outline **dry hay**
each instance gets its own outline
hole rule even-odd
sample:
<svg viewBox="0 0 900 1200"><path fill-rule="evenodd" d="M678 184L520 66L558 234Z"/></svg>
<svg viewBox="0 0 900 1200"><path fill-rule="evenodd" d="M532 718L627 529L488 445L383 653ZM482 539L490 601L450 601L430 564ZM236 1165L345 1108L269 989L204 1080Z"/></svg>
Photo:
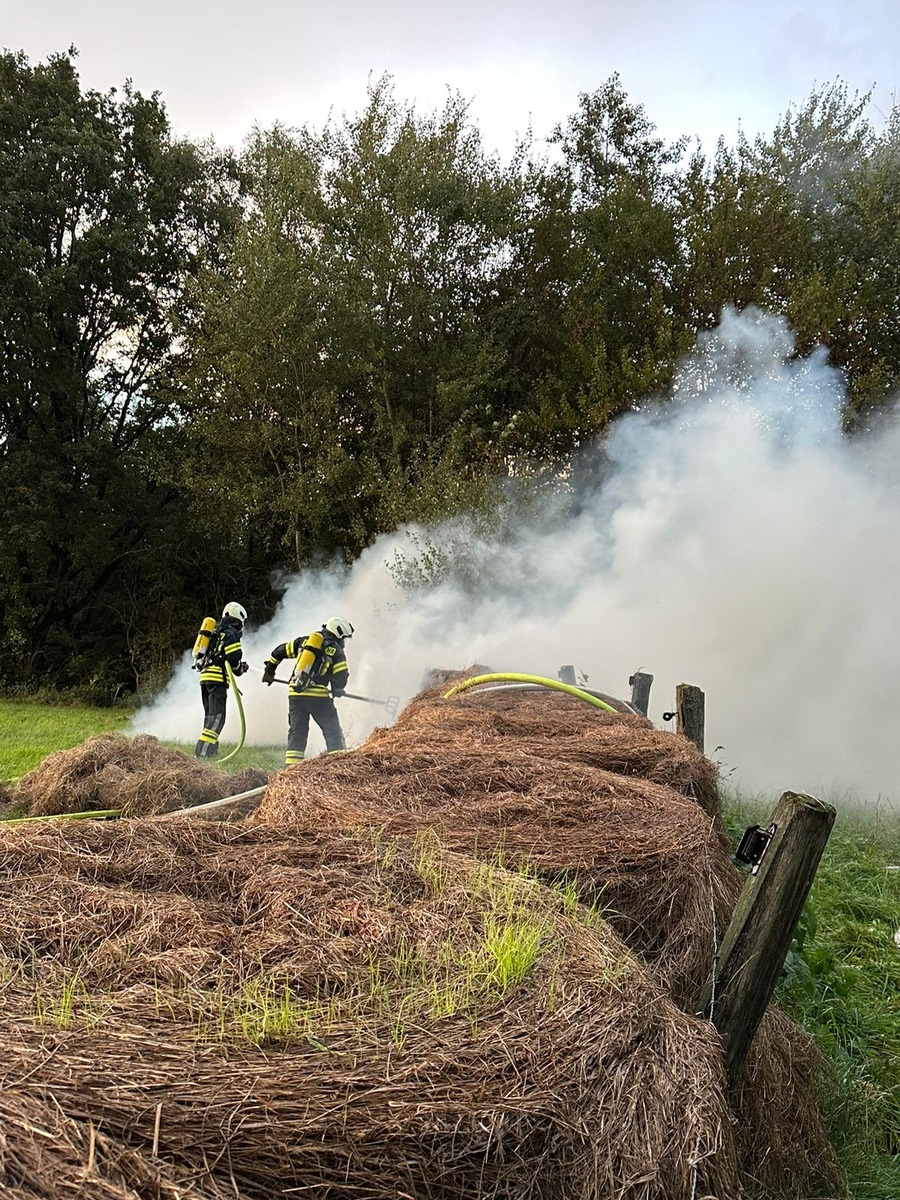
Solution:
<svg viewBox="0 0 900 1200"><path fill-rule="evenodd" d="M521 753L511 738L488 755L477 748L454 750L448 746L432 752L391 749L383 742L338 757L326 756L276 774L252 820L312 832L323 827L352 829L364 826L382 828L388 836L408 836L433 828L449 848L520 869L526 868L547 882L570 881L582 902L600 907L619 935L647 963L679 1004L689 1009L696 1000L713 957L715 929L724 930L741 880L729 860L727 842L717 822L690 800L661 785L588 766Z"/></svg>
<svg viewBox="0 0 900 1200"><path fill-rule="evenodd" d="M472 692L445 702L436 688L417 697L392 728L377 730L361 750L304 764L276 775L254 820L297 830L379 828L385 836L412 836L432 829L451 849L531 871L546 882L568 881L582 901L599 906L608 921L681 1007L692 1012L741 886L741 876L730 862L730 843L720 825L716 769L687 739L655 731L643 717L603 712L558 692ZM843 1188L818 1104L820 1059L811 1039L773 1008L751 1050L744 1083L734 1099L744 1177L775 1195L840 1196ZM777 1093L777 1104L761 1099Z"/></svg>
<svg viewBox="0 0 900 1200"><path fill-rule="evenodd" d="M422 692L406 708L392 727L375 729L365 746L386 749L444 748L474 750L489 754L513 744L522 751L544 757L594 766L626 776L637 776L666 786L697 801L709 814L720 814L716 766L685 737L655 730L647 719L636 714L608 713L564 693L546 690L542 692L473 690L444 701L439 691Z"/></svg>
<svg viewBox="0 0 900 1200"><path fill-rule="evenodd" d="M829 1065L813 1038L774 1005L769 1005L758 1028L738 1087L731 1098L739 1128L746 1131L764 1128L768 1136L749 1143L742 1155L746 1188L749 1196L776 1194L785 1181L785 1164L806 1162L811 1153L822 1155L823 1186L831 1180L831 1195L844 1196L842 1173L830 1144L811 1150L807 1140L812 1127L816 1143L828 1137L820 1115L813 1113L812 1105L828 1086ZM796 1107L799 1101L806 1111L798 1118Z"/></svg>
<svg viewBox="0 0 900 1200"><path fill-rule="evenodd" d="M18 1103L43 1106L51 1092L81 1131L91 1121L117 1150L136 1156L135 1172L160 1171L160 1187L129 1182L142 1195L166 1197L171 1183L193 1200L244 1200L298 1193L316 1196L565 1200L728 1200L744 1193L823 1200L844 1195L815 1095L816 1056L808 1038L773 1009L753 1045L743 1084L728 1106L717 1037L710 1025L688 1016L741 883L717 818L714 768L683 739L656 733L644 718L603 712L558 693L475 693L444 703L437 689L421 694L390 731L377 731L362 750L309 762L276 775L253 826L202 826L179 819L0 833L0 948L7 956L5 1007L11 1015L0 1061ZM500 996L477 972L489 930L540 928L542 954L520 984ZM569 886L549 889L496 865L501 862ZM75 1013L62 1022L58 998L77 981ZM47 1200L75 1191L83 1172L66 1175ZM450 982L455 972L482 980L475 988ZM574 895L598 904L604 917L576 905ZM289 1029L274 1020L291 997Z"/></svg>
<svg viewBox="0 0 900 1200"><path fill-rule="evenodd" d="M118 732L94 735L74 748L53 753L19 780L15 793L16 803L32 816L110 809L117 809L130 816L159 813L218 799L265 784L269 778L266 772L250 769L236 776L214 769L182 751L165 747L154 737L142 733L130 739Z"/></svg>
<svg viewBox="0 0 900 1200"><path fill-rule="evenodd" d="M151 1156L132 1149L101 1132L89 1121L80 1121L65 1115L56 1100L17 1093L8 1088L0 1093L0 1191L9 1200L54 1200L58 1197L76 1195L90 1200L205 1200L205 1194L165 1177L166 1166Z"/></svg>
<svg viewBox="0 0 900 1200"><path fill-rule="evenodd" d="M719 1046L711 1026L679 1012L605 924L558 891L423 842L174 821L0 829L0 937L4 1018L0 1033L0 1191L21 1197L160 1198L259 1200L298 1193L352 1200L398 1197L497 1200L693 1200L736 1200L741 1195ZM519 977L504 980L502 946L522 947L533 933L535 951Z"/></svg>

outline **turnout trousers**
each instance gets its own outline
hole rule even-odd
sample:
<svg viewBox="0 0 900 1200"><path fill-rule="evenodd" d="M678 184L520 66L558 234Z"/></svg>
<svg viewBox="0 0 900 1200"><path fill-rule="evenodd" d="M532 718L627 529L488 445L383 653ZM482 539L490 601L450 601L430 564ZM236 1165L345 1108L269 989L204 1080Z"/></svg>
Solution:
<svg viewBox="0 0 900 1200"><path fill-rule="evenodd" d="M285 755L285 765L302 761L305 757L309 728L310 716L314 720L324 736L328 753L346 749L340 722L331 696L307 697L300 695L289 695L289 722L287 748Z"/></svg>
<svg viewBox="0 0 900 1200"><path fill-rule="evenodd" d="M213 758L217 756L219 737L226 719L227 685L220 683L201 683L201 693L204 710L204 727L195 748L194 755L199 758Z"/></svg>

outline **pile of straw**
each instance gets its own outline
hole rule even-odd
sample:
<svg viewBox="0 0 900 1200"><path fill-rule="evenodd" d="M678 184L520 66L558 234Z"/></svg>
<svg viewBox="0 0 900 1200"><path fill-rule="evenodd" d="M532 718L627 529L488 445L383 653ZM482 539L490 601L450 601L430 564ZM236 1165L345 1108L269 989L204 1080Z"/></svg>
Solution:
<svg viewBox="0 0 900 1200"><path fill-rule="evenodd" d="M565 894L441 848L433 842L172 821L0 829L0 935L4 1020L0 1035L0 1191L19 1197L267 1199L290 1195L501 1200L589 1200L625 1196L633 1200L736 1200L741 1193L719 1049L711 1026L679 1011L603 921L571 906ZM515 957L501 952L527 943L534 951L522 973L503 973Z"/></svg>
<svg viewBox="0 0 900 1200"><path fill-rule="evenodd" d="M569 696L553 692L472 690L445 701L437 688L417 696L392 728L377 730L361 750L301 764L275 776L253 820L310 834L322 827L342 830L376 829L389 838L412 838L430 832L450 849L531 874L549 885L565 884L584 904L594 907L681 1010L694 1012L743 881L730 859L731 844L721 825L716 768L683 737L657 732L642 716L606 713ZM817 1099L821 1063L810 1038L774 1009L766 1017L753 1046L742 1087L732 1098L743 1181L778 1196L841 1195L840 1178Z"/></svg>
<svg viewBox="0 0 900 1200"><path fill-rule="evenodd" d="M550 759L598 767L622 775L641 778L664 785L697 801L709 814L720 814L716 767L688 739L655 729L645 717L627 713L609 714L565 693L550 691L476 689L446 701L439 690L423 691L402 713L393 727L375 730L366 746L393 749L468 749L489 755L503 746Z"/></svg>
<svg viewBox="0 0 900 1200"><path fill-rule="evenodd" d="M691 1008L706 978L714 953L713 911L718 929L724 929L739 887L739 876L729 863L727 843L718 824L693 802L663 786L642 779L522 751L511 738L488 754L477 748L430 747L419 750L391 749L385 739L339 758L323 757L274 776L253 820L312 833L319 828L380 827L388 837L411 836L430 828L452 849L532 872L548 883L568 881L583 903L600 907L619 935L643 958L680 1005Z"/></svg>
<svg viewBox="0 0 900 1200"><path fill-rule="evenodd" d="M25 1200L256 1200L303 1195L345 1200L731 1200L836 1200L845 1194L816 1097L818 1062L811 1040L774 1008L765 1016L738 1091L728 1093L716 1030L693 1015L741 884L720 819L715 767L684 738L659 732L637 714L605 712L558 692L473 691L445 701L436 687L418 695L391 729L377 730L360 750L305 762L276 774L251 822L214 825L180 818L0 828L0 1192ZM19 783L17 797L33 814L107 808L158 814L248 789L262 779L227 777L154 740L107 735L52 757Z"/></svg>
<svg viewBox="0 0 900 1200"><path fill-rule="evenodd" d="M95 734L77 747L52 754L19 780L14 793L16 805L29 815L36 816L119 808L127 816L154 814L215 800L265 784L269 774L253 768L232 776L210 766L181 751L163 746L156 738L143 733L131 738L118 733Z"/></svg>

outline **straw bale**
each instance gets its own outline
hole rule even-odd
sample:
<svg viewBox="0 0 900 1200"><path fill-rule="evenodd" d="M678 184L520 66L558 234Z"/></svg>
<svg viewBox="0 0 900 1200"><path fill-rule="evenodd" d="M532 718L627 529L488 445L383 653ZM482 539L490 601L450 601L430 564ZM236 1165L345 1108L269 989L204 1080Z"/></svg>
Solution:
<svg viewBox="0 0 900 1200"><path fill-rule="evenodd" d="M209 1200L231 1194L223 1191L198 1191L186 1180L169 1177L164 1164L108 1136L92 1122L79 1121L65 1115L53 1098L43 1099L7 1088L0 1092L0 1193L11 1200L52 1200L64 1196L78 1196L86 1200L194 1200Z"/></svg>
<svg viewBox="0 0 900 1200"><path fill-rule="evenodd" d="M718 768L686 737L655 729L646 717L631 713L608 713L564 693L546 689L505 691L477 688L445 700L442 689L429 689L414 698L391 727L376 729L365 745L400 749L421 746L481 749L490 755L498 742L514 739L520 749L543 756L584 763L627 775L636 775L665 785L696 800L709 813L719 815Z"/></svg>
<svg viewBox="0 0 900 1200"><path fill-rule="evenodd" d="M743 1173L751 1194L807 1196L810 1179L818 1176L820 1193L829 1199L846 1195L846 1179L837 1161L818 1100L827 1086L828 1063L812 1038L775 1005L769 1005L753 1041L740 1083L732 1099L738 1125ZM766 1128L766 1141L754 1140L749 1131Z"/></svg>
<svg viewBox="0 0 900 1200"><path fill-rule="evenodd" d="M390 730L378 730L360 751L312 760L275 775L252 825L207 824L181 819L0 828L0 978L7 1024L0 1032L0 1092L27 1106L59 1102L73 1147L85 1128L101 1128L115 1151L136 1159L122 1187L169 1200L168 1182L190 1180L189 1200L256 1200L290 1192L334 1197L538 1200L728 1200L744 1193L826 1200L845 1194L816 1097L819 1061L805 1035L773 1007L754 1041L741 1089L729 1101L714 1029L690 1016L741 883L718 819L715 768L685 739L657 732L642 716L606 713L558 692L470 692L444 702L444 683L417 696ZM499 923L523 920L540 928L542 955L511 993L431 1009L422 996L443 993L448 951L472 963L499 913ZM134 772L115 745L94 764L94 796L122 786ZM247 1037L262 996L266 1011L288 995L305 1020ZM52 1001L78 982L72 1019L52 1020ZM54 1200L75 1190L66 1158L57 1191L21 1191ZM90 1190L81 1195L130 1199L135 1191ZM151 1156L156 1111L162 1112L158 1157ZM163 1181L156 1189L142 1174L148 1161ZM168 803L165 780L155 781L161 808Z"/></svg>
<svg viewBox="0 0 900 1200"><path fill-rule="evenodd" d="M4 969L4 1022L0 1032L0 1093L27 1115L52 1098L65 1125L59 1182L22 1195L68 1195L87 1129L103 1130L105 1162L119 1148L120 1191L89 1179L82 1196L171 1196L146 1179L148 1155L164 1181L191 1181L185 1195L253 1200L298 1193L346 1198L407 1197L557 1200L685 1200L704 1195L736 1200L740 1193L720 1050L712 1027L677 1010L605 923L537 883L424 842L174 821L0 829L0 945L18 969ZM482 953L493 922L533 922L541 948L531 968L507 990L459 992L457 1008L428 1009L429 991ZM216 1012L263 979L307 1002L313 1025L267 1036L259 1045L214 1033ZM82 990L65 1021L48 1019L50 1001L80 960ZM37 1116L15 1130L17 1160L36 1161L42 1149ZM53 879L70 921L58 935L38 900ZM130 949L126 973L96 961L111 933ZM156 972L157 957L182 953L183 975L169 986ZM186 951L216 946L219 969ZM36 1019L36 997L43 997L43 1020Z"/></svg>
<svg viewBox="0 0 900 1200"><path fill-rule="evenodd" d="M128 815L143 815L167 811L224 797L268 782L268 773L250 769L234 777L212 767L179 750L165 747L154 737L144 734L129 738L119 733L93 735L75 748L52 753L18 782L15 799L29 815L50 815L101 809L118 808Z"/></svg>
<svg viewBox="0 0 900 1200"><path fill-rule="evenodd" d="M492 712L503 714L523 730L530 729L536 732L576 732L599 723L622 722L644 728L652 727L646 717L632 712L609 712L568 693L548 688L498 688L478 686L445 699L446 692L454 685L470 677L474 672L464 670L446 684L422 690L407 705L398 717L394 727L417 723L427 711L455 709L463 711L474 710L481 713Z"/></svg>
<svg viewBox="0 0 900 1200"><path fill-rule="evenodd" d="M601 907L619 935L647 963L679 1004L689 1008L696 999L713 956L714 931L724 929L741 881L730 861L727 842L718 824L689 799L664 786L579 763L562 762L519 752L511 739L488 755L474 749L390 750L371 745L351 753L314 760L276 774L251 821L313 832L323 826L347 829L380 826L388 836L411 835L433 828L451 849L530 870L549 883L569 880L584 903Z"/></svg>

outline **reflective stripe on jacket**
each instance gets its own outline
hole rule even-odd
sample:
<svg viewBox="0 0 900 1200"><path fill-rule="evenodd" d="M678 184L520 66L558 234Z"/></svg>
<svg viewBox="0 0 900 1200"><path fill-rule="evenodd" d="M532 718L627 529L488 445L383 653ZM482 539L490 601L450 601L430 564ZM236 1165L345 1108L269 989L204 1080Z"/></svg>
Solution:
<svg viewBox="0 0 900 1200"><path fill-rule="evenodd" d="M200 683L216 683L229 685L225 669L226 660L235 674L242 661L242 647L241 642L242 624L233 618L227 617L222 619L211 637L209 650L206 657L206 664L200 672Z"/></svg>

